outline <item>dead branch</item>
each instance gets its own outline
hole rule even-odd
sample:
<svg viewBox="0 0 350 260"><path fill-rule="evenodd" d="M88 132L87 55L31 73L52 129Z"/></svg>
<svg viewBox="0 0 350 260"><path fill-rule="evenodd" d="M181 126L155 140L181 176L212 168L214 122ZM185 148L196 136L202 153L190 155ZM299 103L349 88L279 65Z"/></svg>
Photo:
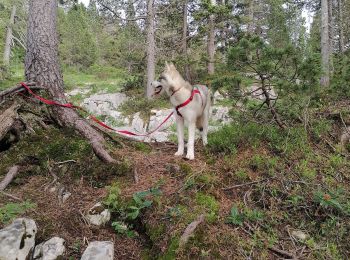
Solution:
<svg viewBox="0 0 350 260"><path fill-rule="evenodd" d="M1 181L0 186L0 191L2 191L6 189L6 188L16 176L19 173L20 167L21 166L15 165L11 167L3 180Z"/></svg>
<svg viewBox="0 0 350 260"><path fill-rule="evenodd" d="M0 195L1 194L8 197L18 201L24 201L22 199L11 194L7 193L3 191L0 191Z"/></svg>
<svg viewBox="0 0 350 260"><path fill-rule="evenodd" d="M263 182L267 181L273 178L266 178L261 180L255 181L254 181L246 183L235 185L230 187L222 188L222 190L230 190L235 188L239 188L245 186L253 185Z"/></svg>
<svg viewBox="0 0 350 260"><path fill-rule="evenodd" d="M6 96L12 94L23 91L27 90L21 85L19 84L14 87L10 88L0 92L0 100ZM35 90L41 89L45 89L44 87L40 86L35 86L37 85L33 82L28 82L30 83L25 83L30 89Z"/></svg>
<svg viewBox="0 0 350 260"><path fill-rule="evenodd" d="M135 165L134 172L134 180L136 184L139 183L139 177L138 172L136 167Z"/></svg>
<svg viewBox="0 0 350 260"><path fill-rule="evenodd" d="M180 238L179 245L179 247L181 247L185 245L194 232L198 225L204 221L204 214L201 214L196 220L189 224Z"/></svg>
<svg viewBox="0 0 350 260"><path fill-rule="evenodd" d="M268 249L282 256L287 257L287 259L297 259L296 256L291 253L284 250L279 249L275 247L269 247Z"/></svg>

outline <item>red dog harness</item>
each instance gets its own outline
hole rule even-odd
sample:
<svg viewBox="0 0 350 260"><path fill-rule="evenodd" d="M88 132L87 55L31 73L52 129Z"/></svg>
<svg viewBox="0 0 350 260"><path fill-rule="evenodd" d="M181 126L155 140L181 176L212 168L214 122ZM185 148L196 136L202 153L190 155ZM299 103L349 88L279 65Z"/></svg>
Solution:
<svg viewBox="0 0 350 260"><path fill-rule="evenodd" d="M191 96L183 103L175 107L175 109L178 115L182 117L183 117L181 113L179 111L180 108L184 107L190 103L192 101L195 94L199 94L200 95L202 100L202 105L203 103L203 101L201 93L196 87L194 87L191 93Z"/></svg>

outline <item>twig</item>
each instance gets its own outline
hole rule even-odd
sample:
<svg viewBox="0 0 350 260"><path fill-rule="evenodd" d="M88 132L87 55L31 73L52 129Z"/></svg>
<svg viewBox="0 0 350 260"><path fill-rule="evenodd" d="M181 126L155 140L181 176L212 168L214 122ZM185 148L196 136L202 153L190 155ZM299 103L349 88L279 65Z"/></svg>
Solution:
<svg viewBox="0 0 350 260"><path fill-rule="evenodd" d="M139 178L138 173L136 167L134 169L134 180L136 184L139 183Z"/></svg>
<svg viewBox="0 0 350 260"><path fill-rule="evenodd" d="M289 258L287 259L296 259L295 255L294 255L291 253L284 250L279 249L275 247L268 247L268 249L282 256L287 257Z"/></svg>
<svg viewBox="0 0 350 260"><path fill-rule="evenodd" d="M77 161L72 159L70 160L63 161L61 162L57 162L53 164L58 165L59 165L72 162L73 163L77 163Z"/></svg>
<svg viewBox="0 0 350 260"><path fill-rule="evenodd" d="M235 185L230 187L222 188L222 190L230 190L236 188L242 187L244 186L253 185L263 182L267 181L273 178L266 178L261 180L255 181L254 181L246 183Z"/></svg>
<svg viewBox="0 0 350 260"><path fill-rule="evenodd" d="M11 194L7 193L3 191L0 191L1 194L5 196L9 197L15 200L22 201L24 201L22 199Z"/></svg>
<svg viewBox="0 0 350 260"><path fill-rule="evenodd" d="M1 181L0 186L0 191L2 191L6 189L6 188L11 182L19 172L21 166L15 165L11 167L8 172L4 179Z"/></svg>

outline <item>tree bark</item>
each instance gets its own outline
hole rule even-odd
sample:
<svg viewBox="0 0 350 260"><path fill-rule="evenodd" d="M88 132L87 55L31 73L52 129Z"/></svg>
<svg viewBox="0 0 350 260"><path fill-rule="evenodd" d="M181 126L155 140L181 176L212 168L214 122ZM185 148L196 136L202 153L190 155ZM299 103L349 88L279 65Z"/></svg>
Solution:
<svg viewBox="0 0 350 260"><path fill-rule="evenodd" d="M189 67L188 61L187 42L187 30L188 22L187 24L188 12L188 0L184 0L183 3L183 19L182 38L182 48L183 54L185 58L185 79L190 82L191 82L190 68Z"/></svg>
<svg viewBox="0 0 350 260"><path fill-rule="evenodd" d="M330 83L330 60L329 27L329 21L328 0L321 0L321 45L322 67L322 74L320 82L321 86L326 87L328 87Z"/></svg>
<svg viewBox="0 0 350 260"><path fill-rule="evenodd" d="M333 59L334 45L334 26L333 7L333 0L328 0L328 19L329 27L328 25L329 31L329 46L330 54L329 58L330 68L330 73L332 76L334 69Z"/></svg>
<svg viewBox="0 0 350 260"><path fill-rule="evenodd" d="M208 42L207 50L208 54L208 63L207 68L209 76L210 75L214 74L215 70L215 64L214 66L215 56L215 15L213 14L212 13L209 17L209 23ZM211 0L211 3L214 7L216 4L216 0Z"/></svg>
<svg viewBox="0 0 350 260"><path fill-rule="evenodd" d="M152 88L151 84L155 77L155 38L154 34L155 34L154 13L154 0L148 0L147 7L147 45L148 43L147 50L147 77L146 96L149 100L150 99L152 95Z"/></svg>
<svg viewBox="0 0 350 260"><path fill-rule="evenodd" d="M55 100L61 103L67 103L64 93L63 86L63 78L59 67L58 52L57 17L57 10L58 8L56 0L32 0L29 4L29 14L27 44L27 51L25 61L25 73L27 81L35 81L37 85L46 87L51 97ZM62 126L75 128L79 133L89 140L96 155L102 160L106 162L113 162L115 161L106 150L104 146L104 139L88 122L83 119L72 109L57 106L52 108L54 116Z"/></svg>
<svg viewBox="0 0 350 260"><path fill-rule="evenodd" d="M16 13L16 7L17 6L13 5L11 15L7 28L7 32L6 36L4 52L3 57L3 63L8 66L10 63L11 46L12 42L12 28L14 24L14 21Z"/></svg>

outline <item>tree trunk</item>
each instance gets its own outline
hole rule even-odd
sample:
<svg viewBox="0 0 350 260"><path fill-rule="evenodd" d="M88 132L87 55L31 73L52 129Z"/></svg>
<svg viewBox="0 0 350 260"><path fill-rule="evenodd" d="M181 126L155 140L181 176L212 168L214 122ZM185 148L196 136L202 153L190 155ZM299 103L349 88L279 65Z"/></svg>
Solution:
<svg viewBox="0 0 350 260"><path fill-rule="evenodd" d="M33 0L29 2L29 13L27 43L27 51L25 61L25 73L27 81L34 81L40 86L45 86L53 99L61 103L66 103L63 87L63 78L59 67L58 52L57 17L57 0ZM52 108L54 116L61 125L74 128L82 135L89 140L96 155L102 160L106 162L114 162L114 159L109 155L104 146L104 139L88 122L83 119L72 109L57 106Z"/></svg>
<svg viewBox="0 0 350 260"><path fill-rule="evenodd" d="M330 83L330 56L329 25L329 21L328 14L329 16L328 5L328 0L321 0L321 45L322 67L322 74L320 82L321 86L326 87L328 87Z"/></svg>
<svg viewBox="0 0 350 260"><path fill-rule="evenodd" d="M329 58L330 68L330 73L332 76L334 69L333 59L334 45L334 26L333 7L333 0L328 0L328 14L329 32L329 46L330 54Z"/></svg>
<svg viewBox="0 0 350 260"><path fill-rule="evenodd" d="M215 15L213 14L212 13L209 17L209 27L207 48L208 56L208 67L207 65L208 74L210 75L214 74L215 70L215 64L214 66L215 56ZM216 0L211 0L211 3L214 7L216 4Z"/></svg>
<svg viewBox="0 0 350 260"><path fill-rule="evenodd" d="M4 52L3 59L3 63L8 66L10 62L11 47L12 39L12 28L14 24L14 21L16 13L16 7L14 4L13 6L10 19L7 28L7 32L6 36Z"/></svg>
<svg viewBox="0 0 350 260"><path fill-rule="evenodd" d="M340 53L344 53L345 52L344 41L344 36L343 19L343 9L342 0L338 0L338 17L339 35L339 49Z"/></svg>
<svg viewBox="0 0 350 260"><path fill-rule="evenodd" d="M191 82L190 68L189 67L188 61L187 44L187 29L188 23L187 25L188 11L188 0L184 0L183 3L183 19L182 38L182 48L183 54L185 58L185 79L190 82Z"/></svg>
<svg viewBox="0 0 350 260"><path fill-rule="evenodd" d="M253 1L255 0L249 0L248 7L248 26L247 30L248 34L253 35L254 33L255 28L254 21L254 5Z"/></svg>
<svg viewBox="0 0 350 260"><path fill-rule="evenodd" d="M147 50L147 78L146 95L148 99L150 99L152 94L152 88L151 84L155 77L155 38L154 33L155 35L154 14L154 0L148 0L147 7L147 45L148 43Z"/></svg>

